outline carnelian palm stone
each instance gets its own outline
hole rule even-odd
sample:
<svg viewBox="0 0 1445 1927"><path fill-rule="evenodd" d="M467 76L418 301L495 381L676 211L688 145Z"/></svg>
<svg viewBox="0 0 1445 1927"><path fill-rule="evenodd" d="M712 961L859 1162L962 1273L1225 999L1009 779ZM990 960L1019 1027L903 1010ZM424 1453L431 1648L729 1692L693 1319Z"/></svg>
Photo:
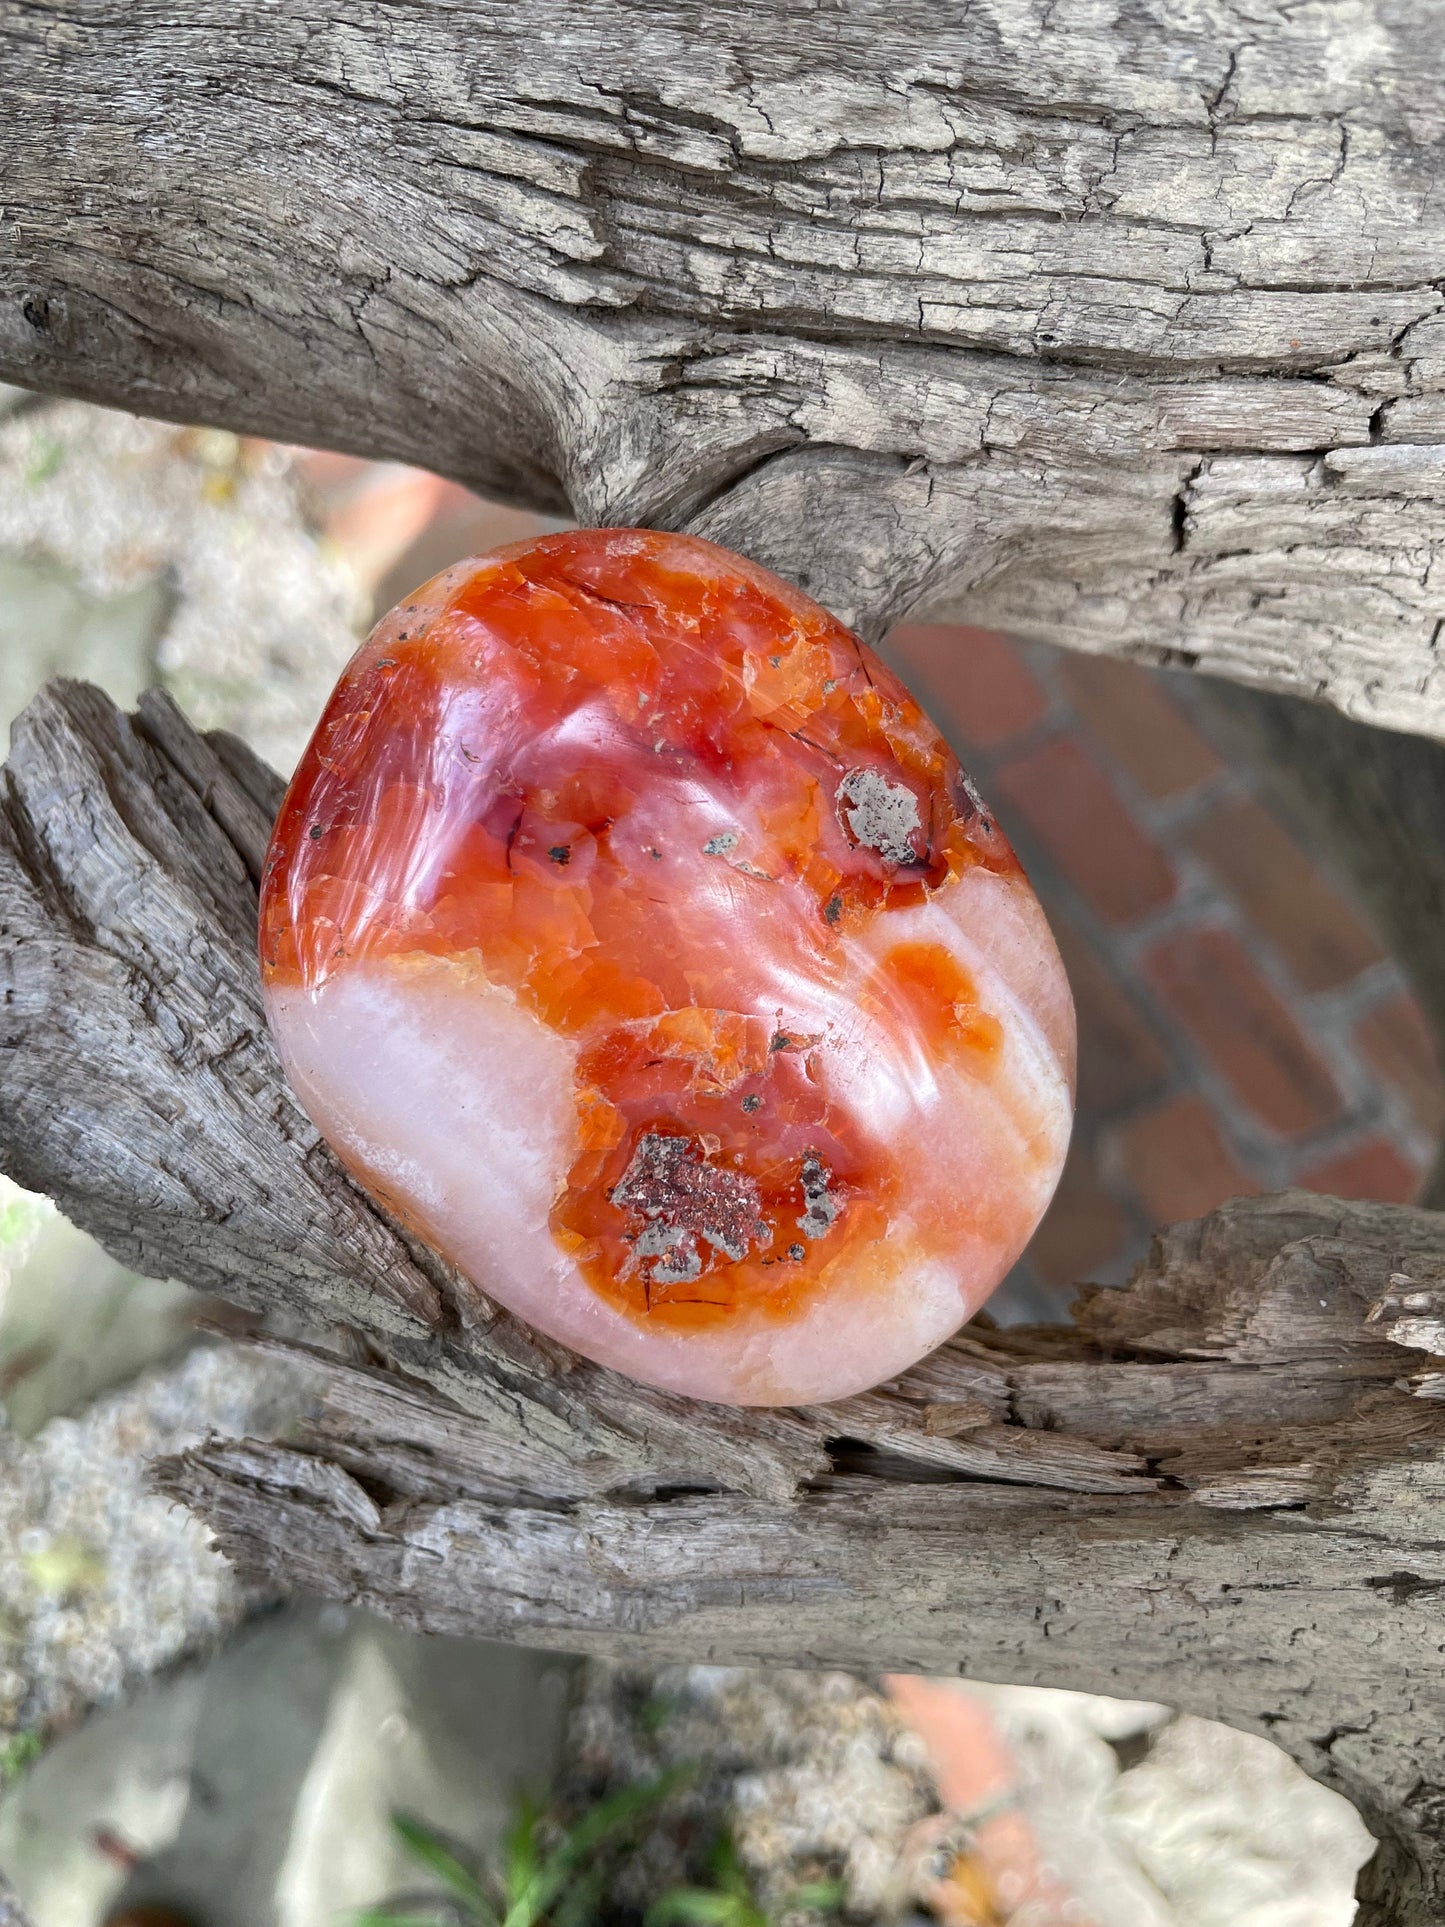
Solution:
<svg viewBox="0 0 1445 1927"><path fill-rule="evenodd" d="M877 657L815 603L764 570L701 540L615 528L559 533L457 564L383 619L345 671L291 785L275 830L262 892L261 949L268 1012L293 1086L317 1127L366 1187L487 1294L576 1351L646 1382L703 1399L761 1405L826 1401L879 1383L939 1344L983 1302L1025 1245L1056 1184L1070 1128L1074 1029L1070 991L1043 915L1008 842L925 714Z"/></svg>

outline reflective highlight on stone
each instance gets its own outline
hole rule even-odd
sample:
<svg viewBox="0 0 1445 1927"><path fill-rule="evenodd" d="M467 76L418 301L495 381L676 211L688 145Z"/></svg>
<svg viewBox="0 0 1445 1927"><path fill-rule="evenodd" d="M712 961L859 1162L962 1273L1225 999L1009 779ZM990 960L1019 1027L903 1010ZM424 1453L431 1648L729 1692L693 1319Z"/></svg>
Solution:
<svg viewBox="0 0 1445 1927"><path fill-rule="evenodd" d="M764 1404L820 1402L881 1382L936 1346L982 1303L1023 1247L1054 1189L1070 1130L1074 1033L1069 991L1046 923L1008 843L923 712L881 662L823 610L774 576L705 542L634 530L553 535L457 565L386 617L347 668L287 794L262 883L261 950L267 1009L295 1090L314 1121L362 1183L489 1294L575 1350L644 1381L709 1400Z"/></svg>

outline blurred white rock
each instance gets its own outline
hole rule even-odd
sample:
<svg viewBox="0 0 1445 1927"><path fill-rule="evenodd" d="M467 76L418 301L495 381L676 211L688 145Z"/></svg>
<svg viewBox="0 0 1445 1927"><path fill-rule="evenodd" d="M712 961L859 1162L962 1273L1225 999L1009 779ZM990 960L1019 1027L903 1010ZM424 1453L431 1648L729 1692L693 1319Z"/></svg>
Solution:
<svg viewBox="0 0 1445 1927"><path fill-rule="evenodd" d="M176 1282L141 1279L116 1262L60 1214L51 1200L25 1191L0 1174L0 1410L13 1433L29 1438L52 1416L78 1411L91 1398L187 1344L194 1335L195 1294Z"/></svg>
<svg viewBox="0 0 1445 1927"><path fill-rule="evenodd" d="M245 441L225 431L183 428L64 400L0 413L0 554L29 572L27 594L46 620L13 636L0 693L10 706L24 702L49 673L86 674L126 701L153 667L198 726L231 728L283 772L293 765L369 611L369 596L351 566L308 525L291 452L273 444Z"/></svg>
<svg viewBox="0 0 1445 1927"><path fill-rule="evenodd" d="M1354 1808L1344 1799L1309 1779L1280 1749L1267 1740L1184 1715L1163 1730L1145 1759L1120 1778L1107 1805L1110 1823L1152 1881L1169 1898L1182 1927L1347 1927L1355 1915L1354 1875L1375 1846Z"/></svg>
<svg viewBox="0 0 1445 1927"><path fill-rule="evenodd" d="M414 1638L367 1616L333 1607L299 1607L253 1620L213 1659L153 1682L145 1694L93 1719L54 1746L0 1806L0 1855L33 1927L97 1927L113 1909L164 1905L213 1927L329 1927L396 1894L441 1891L404 1852L390 1827L391 1814L405 1810L481 1858L495 1858L519 1797L545 1788L555 1767L567 1693L567 1664L536 1653L473 1641Z"/></svg>

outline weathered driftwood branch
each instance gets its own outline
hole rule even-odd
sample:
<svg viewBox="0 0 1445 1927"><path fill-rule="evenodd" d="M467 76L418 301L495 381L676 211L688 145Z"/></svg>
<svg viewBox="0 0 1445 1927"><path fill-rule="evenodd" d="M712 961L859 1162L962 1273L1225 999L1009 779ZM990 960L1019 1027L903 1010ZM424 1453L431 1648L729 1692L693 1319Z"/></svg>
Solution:
<svg viewBox="0 0 1445 1927"><path fill-rule="evenodd" d="M1291 1195L1242 1203L1165 1233L1128 1291L1085 1294L1075 1331L971 1331L889 1387L826 1409L747 1414L685 1404L560 1354L505 1317L466 1322L445 1266L407 1241L345 1177L287 1093L261 1017L253 947L254 879L278 785L233 739L199 739L163 696L127 721L96 690L65 683L42 693L18 725L0 799L0 1164L45 1191L127 1262L311 1324L318 1398L305 1435L284 1445L219 1440L161 1468L163 1487L196 1509L248 1573L368 1605L417 1626L612 1653L927 1669L1160 1698L1267 1733L1357 1803L1382 1845L1363 1878L1363 1923L1434 1923L1445 1910L1445 1679L1440 1666L1445 1549L1445 1220L1424 1212Z"/></svg>
<svg viewBox="0 0 1445 1927"><path fill-rule="evenodd" d="M1167 658L1313 695L1383 724L1444 736L1445 345L1444 45L1435 0L1259 7L1242 0L1127 9L1044 0L949 6L609 0L292 0L283 8L210 0L29 0L0 13L0 377L170 415L425 462L496 494L597 520L687 526L770 562L869 633L927 604L1080 647Z"/></svg>

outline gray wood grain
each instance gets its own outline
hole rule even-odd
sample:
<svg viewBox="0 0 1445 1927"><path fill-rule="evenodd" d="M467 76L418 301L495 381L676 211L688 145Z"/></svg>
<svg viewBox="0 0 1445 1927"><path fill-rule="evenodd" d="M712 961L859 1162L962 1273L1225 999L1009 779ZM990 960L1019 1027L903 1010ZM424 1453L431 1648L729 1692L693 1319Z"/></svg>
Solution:
<svg viewBox="0 0 1445 1927"><path fill-rule="evenodd" d="M289 1096L259 1011L253 860L278 785L233 739L202 740L162 696L127 720L95 689L56 683L21 717L0 786L0 1167L46 1192L126 1262L304 1322L312 1342L261 1334L254 1343L310 1358L318 1393L308 1426L286 1442L214 1441L158 1468L160 1487L199 1512L248 1576L364 1605L414 1626L592 1652L924 1670L1160 1699L1267 1734L1357 1805L1382 1844L1360 1886L1365 1927L1436 1922L1445 1910L1445 1676L1440 1667L1445 1541L1445 1219L1429 1212L1292 1194L1245 1201L1164 1232L1128 1290L1085 1292L1073 1328L967 1332L888 1386L825 1408L747 1413L675 1400L568 1356L479 1299L435 1255L416 1248L341 1171Z"/></svg>
<svg viewBox="0 0 1445 1927"><path fill-rule="evenodd" d="M598 521L690 527L781 569L871 636L908 610L949 611L1079 647L1182 663L1324 699L1358 718L1444 735L1445 535L1445 45L1434 0L1103 6L1084 0L736 0L703 9L689 0L287 0L0 0L0 377L149 411L426 463L497 496Z"/></svg>

